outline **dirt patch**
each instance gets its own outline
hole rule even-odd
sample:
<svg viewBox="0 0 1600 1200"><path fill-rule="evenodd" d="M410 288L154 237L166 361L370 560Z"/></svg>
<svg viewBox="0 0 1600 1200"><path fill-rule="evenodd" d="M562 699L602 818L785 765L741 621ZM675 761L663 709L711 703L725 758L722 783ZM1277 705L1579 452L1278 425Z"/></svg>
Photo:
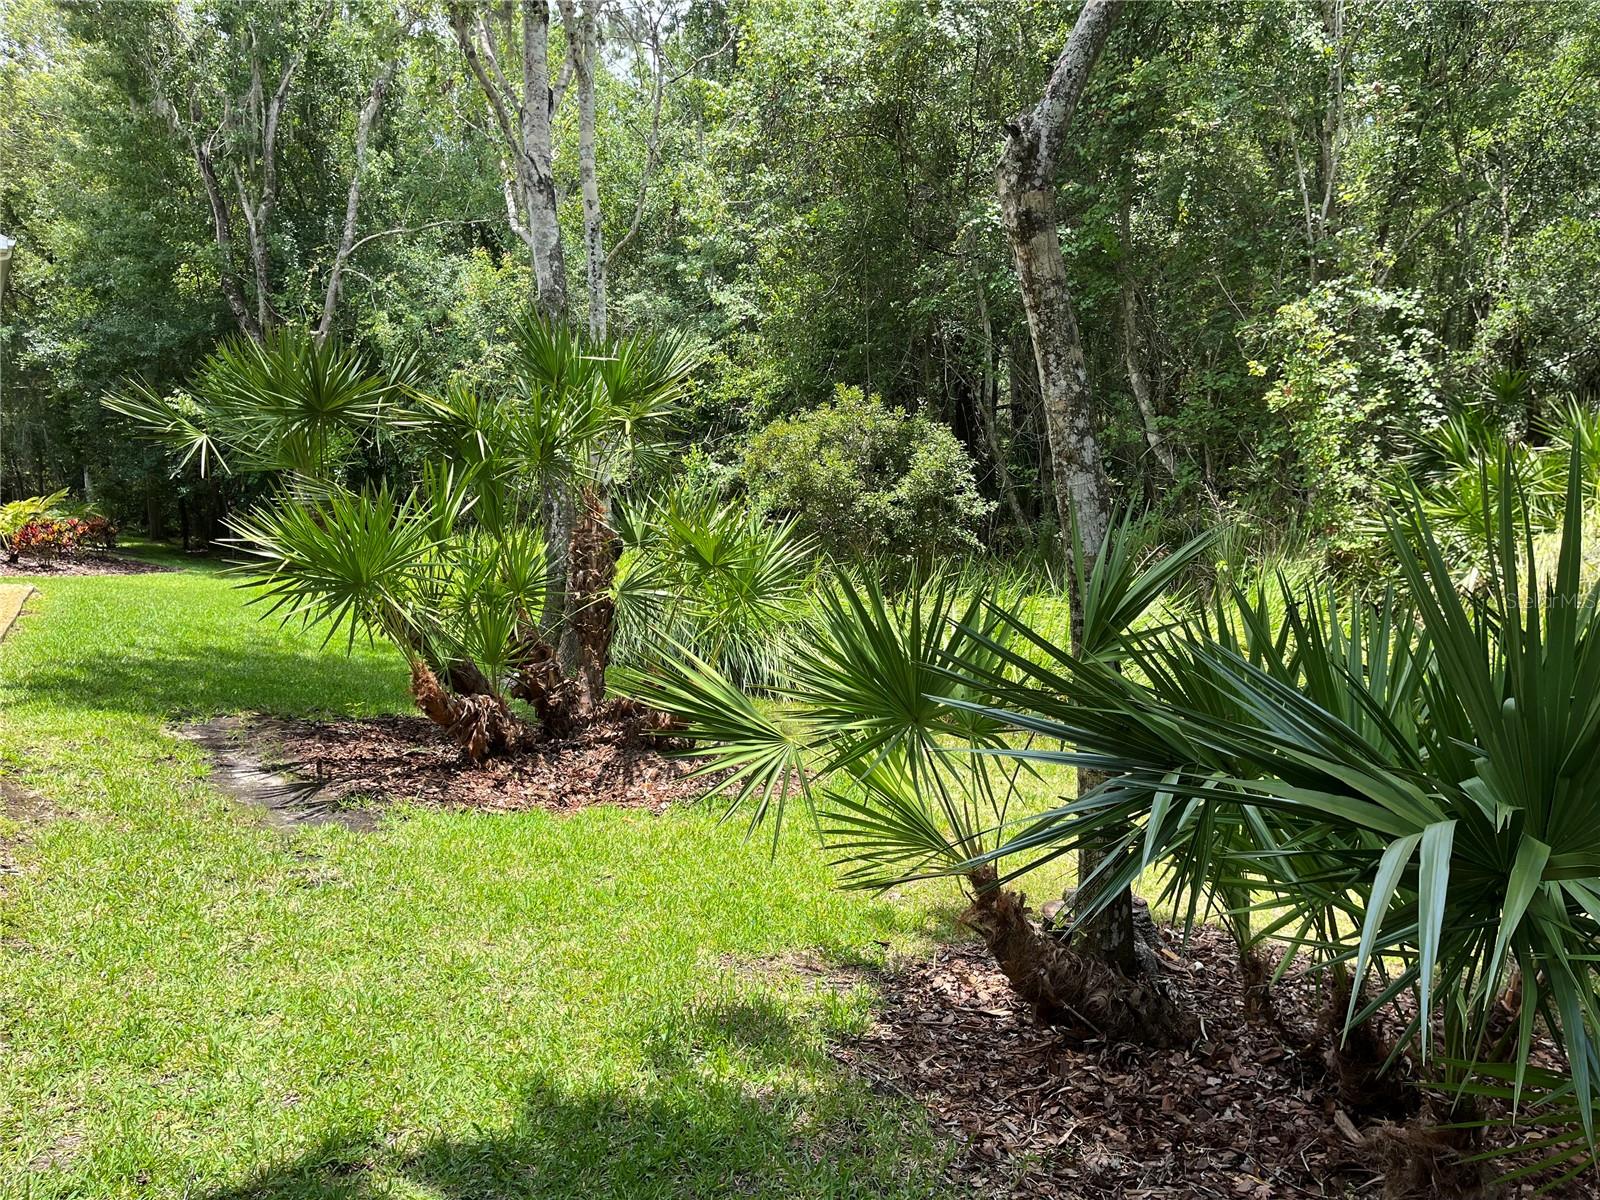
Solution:
<svg viewBox="0 0 1600 1200"><path fill-rule="evenodd" d="M0 774L0 812L7 820L24 824L36 824L55 819L60 815L45 798L7 777Z"/></svg>
<svg viewBox="0 0 1600 1200"><path fill-rule="evenodd" d="M178 569L171 566L111 555L77 558L51 559L23 559L13 564L0 559L0 577L13 576L46 577L126 575L170 572Z"/></svg>
<svg viewBox="0 0 1600 1200"><path fill-rule="evenodd" d="M771 982L798 980L814 990L842 993L875 979L877 973L864 966L830 961L819 952L812 950L794 950L767 957L751 958L730 954L719 955L718 965L743 979Z"/></svg>
<svg viewBox="0 0 1600 1200"><path fill-rule="evenodd" d="M1307 972L1294 972L1273 990L1277 1025L1247 1022L1233 946L1221 931L1204 930L1184 948L1173 979L1183 1008L1202 1022L1202 1038L1192 1046L1164 1052L1111 1044L1070 1044L1053 1030L1035 1024L981 945L951 945L886 977L878 1018L865 1034L836 1048L837 1057L880 1089L918 1102L962 1146L951 1170L974 1195L1066 1200L1187 1198L1378 1197L1384 1188L1377 1157L1394 1127L1364 1126L1340 1108L1318 1044L1321 990ZM1551 1195L1592 1196L1590 1183ZM1176 936L1163 929L1162 937L1177 950Z"/></svg>
<svg viewBox="0 0 1600 1200"><path fill-rule="evenodd" d="M36 1173L68 1170L80 1156L84 1141L82 1135L75 1133L68 1133L57 1138L46 1148L33 1157L29 1164L29 1169Z"/></svg>
<svg viewBox="0 0 1600 1200"><path fill-rule="evenodd" d="M265 812L269 824L284 830L308 824L337 823L356 830L374 827L377 814L340 796L322 795L317 781L301 779L289 771L270 740L270 729L280 722L261 719L254 722L235 717L223 717L177 730L178 734L205 750L213 763L212 782L236 800Z"/></svg>
<svg viewBox="0 0 1600 1200"><path fill-rule="evenodd" d="M387 716L327 721L281 718L221 718L178 731L208 751L217 765L216 783L236 798L269 811L276 823L289 825L333 821L360 829L372 826L384 806L401 801L448 809L507 812L535 809L570 811L598 804L660 811L672 803L700 796L706 781L687 778L696 764L639 739L636 727L628 722L601 722L570 738L541 743L526 752L473 766L435 724L421 717Z"/></svg>
<svg viewBox="0 0 1600 1200"><path fill-rule="evenodd" d="M20 873L20 868L14 856L16 848L27 840L27 828L56 819L60 815L45 798L0 774L0 816L6 824L0 827L0 892L3 892L6 877ZM22 832L6 832L13 825L21 826Z"/></svg>

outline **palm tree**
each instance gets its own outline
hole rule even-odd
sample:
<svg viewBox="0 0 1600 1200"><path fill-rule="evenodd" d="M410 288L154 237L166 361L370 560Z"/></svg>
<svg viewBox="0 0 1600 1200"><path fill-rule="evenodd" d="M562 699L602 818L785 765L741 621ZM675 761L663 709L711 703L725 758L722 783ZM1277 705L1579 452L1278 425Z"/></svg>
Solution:
<svg viewBox="0 0 1600 1200"><path fill-rule="evenodd" d="M278 482L271 500L230 522L255 600L283 618L325 622L328 637L363 635L389 641L407 657L417 704L476 760L513 750L534 736L562 736L601 713L614 623L612 584L619 545L610 527L610 492L617 482L661 459L661 443L699 354L682 338L630 337L595 343L576 332L527 315L515 327L514 376L502 390L489 392L454 383L434 395L415 386L409 364L383 372L360 353L292 329L277 329L259 344L239 337L226 342L199 368L193 394L164 397L137 383L105 403L203 471L268 473ZM428 466L410 492L348 486L351 463L363 444L401 438L418 447ZM510 707L515 698L534 708L540 728L529 731Z"/></svg>
<svg viewBox="0 0 1600 1200"><path fill-rule="evenodd" d="M742 688L715 665L687 652L670 656L648 677L629 678L630 692L677 717L731 798L730 812L749 808L751 830L769 817L781 823L788 800L797 796L809 804L849 886L876 888L935 875L961 876L972 901L962 920L983 935L1013 985L1047 1020L1083 1023L1101 1033L1156 1042L1178 1040L1184 1030L1156 977L1128 977L1095 954L1082 954L1032 920L1022 896L999 886L991 860L1037 746L1024 732L1019 749L1010 718L988 715L994 682L1009 678L1012 661L1027 661L1036 633L1014 615L1022 600L1016 590L946 574L915 582L894 597L874 578L839 577L821 592L815 616L796 637L806 650L765 700ZM1109 544L1083 586L1083 643L1093 654L1112 653L1133 622L1207 544L1198 540L1156 563L1141 563L1126 536Z"/></svg>
<svg viewBox="0 0 1600 1200"><path fill-rule="evenodd" d="M1075 655L1032 628L1023 605L993 595L883 604L870 584L850 585L808 638L817 656L774 708L756 703L707 664L687 659L647 695L686 720L760 820L797 780L850 884L879 887L936 873L959 875L974 893L966 920L981 931L1019 992L1057 1020L1067 1007L1115 1021L1126 1005L1094 1006L1124 981L1086 978L1084 965L1033 919L1010 886L1043 863L1115 833L1097 880L1080 881L1077 922L1152 867L1167 874L1167 898L1195 920L1204 908L1224 915L1246 952L1270 939L1312 954L1327 972L1338 1008L1335 1066L1351 1103L1396 1102L1393 1062L1408 1047L1450 1121L1472 1124L1471 1097L1504 1096L1547 1133L1548 1160L1577 1171L1593 1161L1600 1000L1592 967L1600 951L1600 592L1580 582L1585 485L1575 441L1562 510L1562 544L1553 573L1540 579L1532 542L1537 525L1514 484L1500 489L1482 589L1460 594L1422 498L1415 496L1386 525L1400 586L1358 603L1326 590L1234 590L1209 609L1138 620L1196 552L1193 546L1141 571L1126 548L1126 527L1110 537L1084 589L1084 650ZM969 803L993 795L1005 772L1051 763L1105 772L1104 783L1050 811L1007 824L1003 805ZM1415 1000L1394 1046L1371 1037L1369 1019L1408 992ZM1571 1070L1556 1077L1530 1066L1538 1024L1558 1038Z"/></svg>
<svg viewBox="0 0 1600 1200"><path fill-rule="evenodd" d="M1440 1087L1453 1120L1470 1119L1462 1095L1502 1095L1524 1101L1536 1024L1543 1023L1565 1050L1571 1075L1542 1085L1534 1122L1552 1125L1551 1161L1592 1162L1600 1000L1592 967L1600 942L1600 592L1580 583L1584 480L1575 449L1567 476L1560 551L1553 574L1538 578L1531 519L1514 486L1501 489L1483 590L1460 595L1420 497L1389 523L1389 540L1406 589L1382 597L1360 618L1327 602L1303 604L1286 620L1280 652L1253 658L1200 621L1130 648L1131 671L1056 655L1064 686L1047 688L1040 668L1011 657L1017 675L976 711L1062 744L1044 758L1100 765L1113 773L1104 785L1015 832L989 856L1017 873L1111 827L1132 827L1107 865L1111 887L1157 862L1172 873L1174 892L1215 893L1221 880L1263 897L1281 927L1348 976L1343 990L1347 1031L1409 991L1416 1001L1403 1036ZM1207 831L1220 821L1238 836L1214 840Z"/></svg>

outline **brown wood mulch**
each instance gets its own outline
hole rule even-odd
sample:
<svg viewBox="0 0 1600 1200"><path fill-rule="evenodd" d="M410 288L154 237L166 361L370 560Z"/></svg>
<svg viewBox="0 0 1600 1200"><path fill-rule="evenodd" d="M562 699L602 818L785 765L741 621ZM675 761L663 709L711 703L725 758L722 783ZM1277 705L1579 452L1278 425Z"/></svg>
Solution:
<svg viewBox="0 0 1600 1200"><path fill-rule="evenodd" d="M360 719L222 718L181 732L210 752L219 765L215 782L240 799L272 809L277 817L291 821L334 821L358 827L370 826L375 810L396 802L489 812L572 811L599 804L660 812L673 803L704 794L706 781L687 778L696 764L638 736L634 722L602 720L569 738L539 743L516 755L472 765L433 723L421 717L395 715Z"/></svg>
<svg viewBox="0 0 1600 1200"><path fill-rule="evenodd" d="M932 957L907 962L882 980L882 1001L874 1023L864 1034L835 1048L836 1057L880 1089L917 1102L960 1147L950 1171L974 1196L1075 1200L1139 1200L1385 1196L1384 1172L1408 1153L1394 1126L1364 1122L1341 1109L1322 1063L1321 991L1308 972L1294 971L1274 989L1275 1023L1246 1022L1234 950L1224 932L1206 928L1182 947L1170 929L1161 934L1183 959L1171 977L1180 1006L1200 1019L1204 1032L1193 1046L1158 1052L1129 1045L1072 1042L1033 1021L981 944L941 945ZM1592 1180L1547 1193L1564 1197L1600 1195ZM1503 1195L1532 1194L1533 1184L1512 1184ZM1444 1190L1405 1194L1469 1195L1447 1184Z"/></svg>
<svg viewBox="0 0 1600 1200"><path fill-rule="evenodd" d="M13 576L46 577L124 575L159 573L177 570L172 566L111 555L91 555L89 556L40 559L23 558L13 564L0 557L0 577Z"/></svg>

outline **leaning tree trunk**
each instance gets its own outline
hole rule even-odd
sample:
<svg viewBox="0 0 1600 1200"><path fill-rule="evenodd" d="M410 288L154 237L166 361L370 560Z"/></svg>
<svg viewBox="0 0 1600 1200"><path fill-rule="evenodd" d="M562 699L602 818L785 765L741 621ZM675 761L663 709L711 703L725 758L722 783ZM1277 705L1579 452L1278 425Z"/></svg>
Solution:
<svg viewBox="0 0 1600 1200"><path fill-rule="evenodd" d="M463 691L456 688L471 686L471 680L451 671L451 689L444 688L433 670L419 658L412 663L411 692L421 712L446 732L474 763L515 752L526 740L524 727L501 698L490 691Z"/></svg>
<svg viewBox="0 0 1600 1200"><path fill-rule="evenodd" d="M1097 555L1109 525L1108 485L1103 472L1086 361L1071 298L1057 224L1054 178L1074 111L1121 8L1122 0L1087 0L1038 106L1012 121L996 176L1002 217L1014 255L1038 370L1058 515L1067 555L1073 554L1073 528L1087 556ZM1083 930L1089 947L1128 974L1138 972L1131 893L1124 893L1102 910ZM1079 855L1079 880L1088 880L1103 861L1103 850L1088 846ZM1072 648L1082 651L1082 597L1072 605ZM1078 794L1084 795L1104 779L1097 772L1078 770Z"/></svg>
<svg viewBox="0 0 1600 1200"><path fill-rule="evenodd" d="M1149 972L1126 972L1097 953L1087 953L1042 927L1031 915L1022 894L997 886L994 869L985 868L969 876L975 899L959 920L981 935L1019 998L1031 1005L1038 1019L1079 1036L1160 1046L1176 1045L1192 1039L1196 1031L1182 1018L1158 981Z"/></svg>

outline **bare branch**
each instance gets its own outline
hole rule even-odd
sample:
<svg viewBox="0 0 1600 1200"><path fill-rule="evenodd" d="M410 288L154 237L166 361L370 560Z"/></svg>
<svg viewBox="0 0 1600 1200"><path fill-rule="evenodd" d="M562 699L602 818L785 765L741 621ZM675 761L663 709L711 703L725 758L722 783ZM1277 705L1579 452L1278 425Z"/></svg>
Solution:
<svg viewBox="0 0 1600 1200"><path fill-rule="evenodd" d="M345 266L358 244L355 239L359 202L370 132L398 67L398 60L389 63L375 78L367 100L358 116L354 147L354 159L340 246L330 269L321 317L315 332L315 340L319 345L325 341L331 328L340 293Z"/></svg>

